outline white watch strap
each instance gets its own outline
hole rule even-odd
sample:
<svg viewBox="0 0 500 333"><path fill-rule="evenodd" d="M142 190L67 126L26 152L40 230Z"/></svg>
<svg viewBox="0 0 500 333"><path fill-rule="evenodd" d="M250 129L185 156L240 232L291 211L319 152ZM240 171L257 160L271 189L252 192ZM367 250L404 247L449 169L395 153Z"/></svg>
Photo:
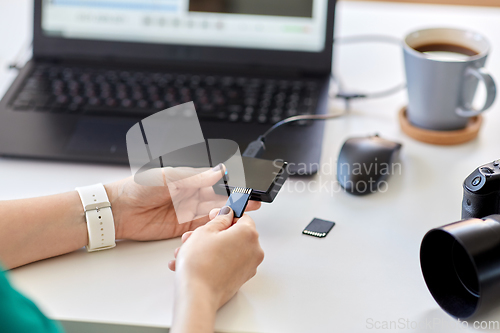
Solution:
<svg viewBox="0 0 500 333"><path fill-rule="evenodd" d="M102 184L97 184L91 186L76 188L80 196L84 208L87 224L89 242L86 248L88 252L103 250L112 248L116 246L115 239L115 227L110 203L105 189Z"/></svg>

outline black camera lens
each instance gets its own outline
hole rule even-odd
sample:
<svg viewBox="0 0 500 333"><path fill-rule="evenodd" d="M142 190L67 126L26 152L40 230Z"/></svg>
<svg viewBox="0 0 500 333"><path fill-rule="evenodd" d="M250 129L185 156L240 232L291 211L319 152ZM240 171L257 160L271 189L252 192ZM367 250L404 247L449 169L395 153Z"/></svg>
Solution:
<svg viewBox="0 0 500 333"><path fill-rule="evenodd" d="M482 219L470 219L451 224L429 231L423 238L420 251L421 268L427 287L438 304L452 316L462 319L466 319L476 315L485 313L500 305L500 215L495 215Z"/></svg>
<svg viewBox="0 0 500 333"><path fill-rule="evenodd" d="M465 289L474 296L479 297L479 284L474 264L471 259L469 255L463 246L456 241L452 244L452 260L455 273L457 277Z"/></svg>
<svg viewBox="0 0 500 333"><path fill-rule="evenodd" d="M421 267L425 281L432 295L438 304L447 312L454 317L463 318L468 318L474 313L479 300L478 293L471 292L470 289L478 292L478 284L469 283L475 279L470 276L475 273L475 270L469 271L471 265L463 261L464 257L467 258L468 254L460 250L461 245L457 243L453 236L442 230L434 229L425 236L421 246ZM453 251L454 246L456 250Z"/></svg>

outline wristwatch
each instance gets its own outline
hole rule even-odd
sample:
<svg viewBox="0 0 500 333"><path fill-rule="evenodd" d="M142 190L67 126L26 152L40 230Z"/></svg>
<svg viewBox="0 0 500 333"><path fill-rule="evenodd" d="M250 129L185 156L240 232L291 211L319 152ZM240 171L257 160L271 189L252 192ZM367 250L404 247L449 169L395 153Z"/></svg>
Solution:
<svg viewBox="0 0 500 333"><path fill-rule="evenodd" d="M105 189L102 183L90 186L76 188L76 190L79 194L83 205L87 224L88 234L88 244L86 248L88 252L92 252L109 249L116 246L115 239L115 229L113 216L110 203Z"/></svg>

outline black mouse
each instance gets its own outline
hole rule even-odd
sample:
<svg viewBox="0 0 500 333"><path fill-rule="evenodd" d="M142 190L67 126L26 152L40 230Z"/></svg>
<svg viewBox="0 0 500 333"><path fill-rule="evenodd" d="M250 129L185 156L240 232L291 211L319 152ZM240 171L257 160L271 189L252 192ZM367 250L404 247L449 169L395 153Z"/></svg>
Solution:
<svg viewBox="0 0 500 333"><path fill-rule="evenodd" d="M401 172L401 165L395 162L402 147L400 143L393 142L379 137L378 135L373 135L375 136L351 138L346 141L341 149L337 163L337 178L341 186L349 193L357 195L363 195L373 193L379 190L387 190L387 183L385 182L392 173L397 172Z"/></svg>

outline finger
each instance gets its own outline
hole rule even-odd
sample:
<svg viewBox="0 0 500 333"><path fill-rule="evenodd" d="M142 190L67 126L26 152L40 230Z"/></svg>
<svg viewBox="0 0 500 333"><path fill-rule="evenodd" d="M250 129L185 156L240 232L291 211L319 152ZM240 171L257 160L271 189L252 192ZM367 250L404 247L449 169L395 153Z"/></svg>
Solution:
<svg viewBox="0 0 500 333"><path fill-rule="evenodd" d="M223 176L225 171L225 168L223 164L220 164L215 167L211 169L181 180L176 185L180 188L202 188L212 186L218 182Z"/></svg>
<svg viewBox="0 0 500 333"><path fill-rule="evenodd" d="M233 210L229 207L225 205L220 211L218 215L211 221L205 226L209 229L211 229L217 231L222 231L227 229L232 225L234 214Z"/></svg>
<svg viewBox="0 0 500 333"><path fill-rule="evenodd" d="M253 201L249 201L247 206L245 210L246 211L253 211L257 210L261 208L261 202Z"/></svg>
<svg viewBox="0 0 500 333"><path fill-rule="evenodd" d="M193 232L191 231L189 231L183 234L181 239L183 244L184 243L185 243L189 237L190 237Z"/></svg>
<svg viewBox="0 0 500 333"><path fill-rule="evenodd" d="M222 199L221 200L202 202L198 203L198 205L196 209L196 214L199 215L209 215L209 212L215 207L224 207L227 201L227 197L222 197Z"/></svg>
<svg viewBox="0 0 500 333"><path fill-rule="evenodd" d="M176 261L174 260L172 260L168 262L168 267L171 271L175 271L176 269Z"/></svg>
<svg viewBox="0 0 500 333"><path fill-rule="evenodd" d="M205 171L210 170L210 168L201 168L181 167L165 167L161 169L163 172L165 179L165 181L169 183L173 182L177 182L183 179L191 177L201 173Z"/></svg>
<svg viewBox="0 0 500 333"><path fill-rule="evenodd" d="M175 249L174 254L174 258L177 258L180 248L181 247L179 247Z"/></svg>
<svg viewBox="0 0 500 333"><path fill-rule="evenodd" d="M195 216L190 222L181 224L179 226L179 232L175 234L179 236L180 236L184 233L189 231L193 231L200 227L205 225L206 223L210 221L209 217L206 215L202 215L204 216Z"/></svg>
<svg viewBox="0 0 500 333"><path fill-rule="evenodd" d="M197 213L198 216L202 216L208 212L209 212L209 217L211 221L218 213L219 209L211 209L214 207L222 207L227 201L227 196L221 196L217 195L216 200L200 202L198 206ZM245 211L255 211L261 208L261 202L253 201L249 201Z"/></svg>
<svg viewBox="0 0 500 333"><path fill-rule="evenodd" d="M220 209L216 208L217 209L212 209L209 214L210 221L211 220L212 220L217 216L220 211Z"/></svg>
<svg viewBox="0 0 500 333"><path fill-rule="evenodd" d="M207 186L209 187L200 188L198 194L199 200L202 201L209 201L216 200L220 199L220 197L226 198L227 200L227 196L216 194L213 187L211 186Z"/></svg>
<svg viewBox="0 0 500 333"><path fill-rule="evenodd" d="M235 230L235 232L237 232L241 229L248 228L255 229L256 231L256 227L255 223L251 217L245 214L239 219L238 219L237 223L235 223L232 229L234 228Z"/></svg>
<svg viewBox="0 0 500 333"><path fill-rule="evenodd" d="M254 211L260 209L261 205L261 202L253 201L249 201L249 202L245 211ZM219 208L215 208L217 209L212 209L209 213L209 219L212 220L216 217L220 210ZM209 203L212 204L212 207L216 205L213 203Z"/></svg>

